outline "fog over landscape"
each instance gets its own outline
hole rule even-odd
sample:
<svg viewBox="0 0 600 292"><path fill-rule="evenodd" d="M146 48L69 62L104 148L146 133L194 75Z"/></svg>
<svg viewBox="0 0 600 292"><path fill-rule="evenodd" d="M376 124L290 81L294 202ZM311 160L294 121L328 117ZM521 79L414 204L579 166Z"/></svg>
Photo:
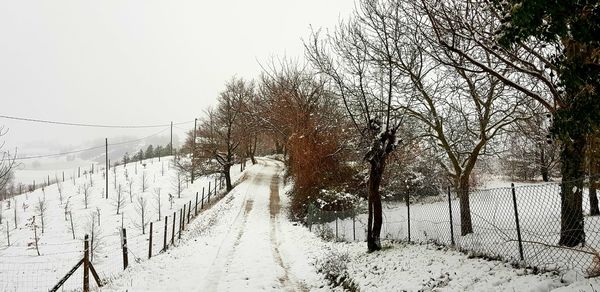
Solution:
<svg viewBox="0 0 600 292"><path fill-rule="evenodd" d="M111 1L91 2L69 1L54 2L40 1L1 1L0 6L0 94L3 104L2 115L66 122L117 125L153 125L192 121L214 103L225 82L233 76L254 78L260 70L260 64L285 55L294 58L303 58L302 37L307 36L311 25L318 27L331 27L354 7L353 1L241 1L178 1L176 5L161 1ZM95 146L106 137L119 139L138 138L157 133L161 128L139 129L105 129L63 126L17 121L0 118L0 123L11 131L4 137L7 148L18 148L20 154L34 155ZM193 123L173 129L179 138L192 127ZM317 5L319 10L310 8Z"/></svg>

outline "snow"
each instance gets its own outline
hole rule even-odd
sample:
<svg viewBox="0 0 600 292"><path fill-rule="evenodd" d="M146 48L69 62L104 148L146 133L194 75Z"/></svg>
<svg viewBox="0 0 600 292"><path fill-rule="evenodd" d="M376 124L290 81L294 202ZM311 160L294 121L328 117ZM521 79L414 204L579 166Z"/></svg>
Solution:
<svg viewBox="0 0 600 292"><path fill-rule="evenodd" d="M353 283L362 291L595 291L600 289L600 282L595 279L584 279L576 272L535 274L532 269L516 268L505 262L471 258L463 253L431 244L416 245L384 240L384 249L377 252L367 253L365 242L334 242L324 241L305 227L287 220L289 198L284 195L289 188L282 180L284 167L281 162L261 157L259 164L249 167L241 174L237 167L233 177L239 180L239 185L192 220L182 235L166 252L162 252L162 221L155 225L154 233L153 258L147 259L147 237L127 219L124 223L128 230L128 245L130 249L130 266L123 272L120 256L119 236L116 230L121 225L120 216L113 215L114 207L105 200L99 198L102 184L101 173L97 176L91 210L83 210L80 198L76 201L73 211L79 231L87 221L88 211L100 208L105 246L94 261L94 266L108 283L101 291L342 291L342 287L331 287L322 269L322 263L336 255L345 262L337 262L339 271L345 271ZM0 291L46 291L81 257L81 239L73 240L57 200L56 186L49 186L45 191L50 206L46 232L40 241L40 257L26 244L31 242L31 230L25 227L12 231L11 240L15 244L0 251ZM157 187L169 188L169 177L160 178L160 165L155 161L147 165L147 175L152 178L150 189ZM186 203L212 178L204 177L185 191L174 210ZM43 192L39 190L18 198L18 202L25 201L32 205L18 217L23 221L33 215L33 203ZM67 281L64 292L81 288L81 273L76 273L73 280ZM125 210L128 218L135 219L132 206L128 205ZM65 192L73 194L73 184L65 182ZM169 213L168 204L164 204L164 213ZM151 212L150 219L156 220L156 214Z"/></svg>
<svg viewBox="0 0 600 292"><path fill-rule="evenodd" d="M303 246L298 246L287 228L292 225L273 203L272 189L278 197L281 163L271 160L261 159L260 165L250 169L250 175L222 200L192 223L179 246L146 262L134 265L102 291L251 291L314 290L325 286L304 255Z"/></svg>
<svg viewBox="0 0 600 292"><path fill-rule="evenodd" d="M126 203L120 215L117 215L114 199L116 195L113 182L113 170L109 170L109 199L104 199L105 185L102 171L97 170L93 175L82 175L72 180L67 173L63 184L64 202L60 203L58 188L56 184L17 196L13 200L0 202L4 217L0 230L0 291L46 291L56 284L82 257L84 233L90 234L92 222L96 224L94 232L96 237L93 265L102 278L110 278L122 271L121 241L120 228L125 227L127 232L130 263L145 258L148 253L148 225L145 229L146 234L142 234L139 214L136 212L135 203L138 197L143 196L148 200L148 207L147 221L155 221L154 231L153 254L157 254L162 248L162 229L165 215L170 215L169 224L173 220L172 214L190 202L194 204L196 192L202 193L203 186L208 191L208 185L210 181L214 191L214 177L208 176L197 179L194 184L183 190L180 199L174 191L172 181L177 171L170 166L171 157L164 157L160 162L156 159L143 160L143 164L131 164L116 167L117 183L127 190L125 170L134 181L132 198L124 192ZM41 221L35 207L38 199L45 197L48 207L45 223L45 232L41 234ZM88 209L84 208L83 195L77 192L79 186L93 182ZM81 268L64 285L65 290L81 288ZM75 232L75 240L70 229L70 219L64 215L64 204L69 201ZM32 217L37 214L36 222L40 255L36 253ZM159 218L154 192L156 188L161 188L161 218ZM140 183L143 172L148 178L148 186L145 192L141 192ZM241 176L239 166L232 167L232 176L234 180ZM168 200L168 193L174 194L174 202L172 211ZM17 208L17 228L15 229L14 214L15 204ZM7 227L10 235L10 246L8 246ZM98 209L100 213L100 227L98 223Z"/></svg>

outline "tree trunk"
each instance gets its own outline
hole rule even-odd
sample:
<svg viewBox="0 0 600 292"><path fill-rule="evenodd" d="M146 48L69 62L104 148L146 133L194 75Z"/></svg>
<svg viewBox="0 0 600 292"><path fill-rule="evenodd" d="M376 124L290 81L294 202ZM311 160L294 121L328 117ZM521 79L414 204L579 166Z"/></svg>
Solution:
<svg viewBox="0 0 600 292"><path fill-rule="evenodd" d="M540 146L540 169L543 181L546 182L550 181L549 180L549 171L546 160L544 147L542 146Z"/></svg>
<svg viewBox="0 0 600 292"><path fill-rule="evenodd" d="M584 161L586 141L584 134L571 135L571 139L565 139L562 144L561 159L562 163L561 170L562 177L561 192L561 232L559 244L565 246L572 247L585 242L585 236L582 206L583 176L584 178Z"/></svg>
<svg viewBox="0 0 600 292"><path fill-rule="evenodd" d="M226 187L228 192L232 190L232 185L230 172L231 166L230 164L226 164L225 166L224 164L224 174L226 182Z"/></svg>
<svg viewBox="0 0 600 292"><path fill-rule="evenodd" d="M473 232L472 220L470 208L469 187L469 178L470 174L463 173L459 178L459 184L458 189L460 210L461 226L461 235L464 236Z"/></svg>
<svg viewBox="0 0 600 292"><path fill-rule="evenodd" d="M600 215L600 209L598 203L597 190L596 186L597 182L594 181L594 182L590 184L589 193L590 213L591 216L595 216Z"/></svg>
<svg viewBox="0 0 600 292"><path fill-rule="evenodd" d="M367 244L369 252L380 250L381 246L380 237L382 225L382 209L381 196L379 189L383 173L385 168L386 156L382 153L373 157L370 162L370 170L368 184L368 206L369 204Z"/></svg>
<svg viewBox="0 0 600 292"><path fill-rule="evenodd" d="M253 165L257 163L255 156L257 147L257 138L255 134L253 146L250 152L250 155L251 161Z"/></svg>
<svg viewBox="0 0 600 292"><path fill-rule="evenodd" d="M587 148L588 158L589 184L589 193L590 215L595 216L600 215L600 209L598 203L597 191L598 185L598 161L596 155L597 143L597 139L593 133L589 138Z"/></svg>

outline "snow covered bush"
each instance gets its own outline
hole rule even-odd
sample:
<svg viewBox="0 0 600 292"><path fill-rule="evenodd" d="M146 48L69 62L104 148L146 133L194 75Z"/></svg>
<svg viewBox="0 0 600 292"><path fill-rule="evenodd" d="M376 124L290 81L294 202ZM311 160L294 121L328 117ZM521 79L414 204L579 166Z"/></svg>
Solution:
<svg viewBox="0 0 600 292"><path fill-rule="evenodd" d="M328 250L323 256L322 258L316 260L315 265L318 272L324 275L332 287L341 287L346 291L359 291L357 284L353 281L348 272L347 263L351 261L348 251Z"/></svg>

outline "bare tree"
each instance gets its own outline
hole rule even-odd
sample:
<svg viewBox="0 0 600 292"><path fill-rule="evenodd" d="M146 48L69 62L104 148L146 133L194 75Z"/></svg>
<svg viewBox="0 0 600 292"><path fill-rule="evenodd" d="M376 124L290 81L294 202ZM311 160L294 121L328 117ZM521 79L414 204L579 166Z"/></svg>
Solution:
<svg viewBox="0 0 600 292"><path fill-rule="evenodd" d="M90 234L90 261L93 261L99 257L102 253L106 244L103 234L103 231L97 219L97 213L92 212L87 215L87 221L84 226L85 234Z"/></svg>
<svg viewBox="0 0 600 292"><path fill-rule="evenodd" d="M45 227L45 223L44 223L46 216L47 207L46 198L45 196L39 196L38 199L36 206L36 212L41 220L41 232L44 233Z"/></svg>
<svg viewBox="0 0 600 292"><path fill-rule="evenodd" d="M136 211L140 217L140 222L136 221L135 225L141 229L142 230L142 234L145 234L145 229L148 224L147 219L148 211L148 202L146 198L143 194L140 194L136 199L135 205L134 206Z"/></svg>
<svg viewBox="0 0 600 292"><path fill-rule="evenodd" d="M230 172L231 167L235 164L236 160L235 154L239 147L243 137L248 134L243 132L242 124L244 123L242 114L244 102L255 94L253 83L240 79L233 79L226 84L226 89L219 95L217 107L213 110L208 110L206 117L199 127L197 136L202 138L196 145L194 156L204 161L204 163L194 163L194 166L200 168L201 174L208 174L219 172L225 177L227 191L233 189Z"/></svg>
<svg viewBox="0 0 600 292"><path fill-rule="evenodd" d="M57 190L59 194L59 199L61 206L63 203L63 186L62 182L61 182L57 180Z"/></svg>
<svg viewBox="0 0 600 292"><path fill-rule="evenodd" d="M120 210L125 206L126 202L125 196L123 194L122 188L120 184L119 184L117 188L117 195L115 198L113 195L113 204L116 208L116 214L118 215L120 214Z"/></svg>
<svg viewBox="0 0 600 292"><path fill-rule="evenodd" d="M160 221L162 217L161 208L161 189L162 188L158 187L154 189L154 193L155 205L157 211L158 217L158 221Z"/></svg>
<svg viewBox="0 0 600 292"><path fill-rule="evenodd" d="M421 0L422 14L427 16L428 23L433 30L432 38L445 48L443 52L448 58L463 61L465 69L474 72L484 72L494 77L545 108L553 117L552 136L560 141L561 153L561 235L558 244L568 246L575 246L585 241L584 221L582 205L583 187L585 172L585 160L586 136L593 128L598 113L594 102L590 103L590 98L580 96L590 94L594 86L585 81L573 82L562 80L566 67L577 67L573 64L592 58L595 54L589 51L598 49L593 45L582 45L573 39L574 34L569 30L579 26L564 19L564 30L559 29L550 35L529 35L525 38L517 38L510 40L515 31L525 31L510 19L513 7L509 1L459 1ZM542 26L554 29L554 25L542 23L541 17L546 17L543 12L535 15L529 15L531 22L539 21ZM496 64L503 64L512 70L502 72L488 66L489 62ZM478 58L483 52L491 57L486 60ZM587 8L572 12L587 14ZM559 30L565 33L565 37L555 36ZM567 19L580 19L579 15ZM565 67L564 62L574 62ZM592 60L588 66L596 65ZM589 81L598 79L585 77Z"/></svg>
<svg viewBox="0 0 600 292"><path fill-rule="evenodd" d="M66 201L64 205L63 206L64 213L65 219L66 222L67 220L67 216L70 212L71 211L71 207L70 202L71 196L69 196Z"/></svg>
<svg viewBox="0 0 600 292"><path fill-rule="evenodd" d="M88 183L83 183L85 184L79 186L78 190L78 194L83 195L83 202L86 210L88 208L91 192L91 185L86 184Z"/></svg>
<svg viewBox="0 0 600 292"><path fill-rule="evenodd" d="M11 180L13 176L13 169L17 166L16 159L16 149L14 153L4 149L5 142L4 141L0 143L0 190L6 190L7 185ZM8 129L3 126L0 126L0 138L8 133Z"/></svg>
<svg viewBox="0 0 600 292"><path fill-rule="evenodd" d="M394 43L389 42L391 29L386 28L387 20L381 18L394 12L395 5L382 3L378 1L360 1L359 8L350 20L339 25L334 33L323 38L319 32L314 32L310 41L306 46L308 58L318 72L330 78L333 91L339 96L361 142L364 159L369 164L368 199L367 245L369 251L381 249L380 236L382 225L382 210L380 186L388 157L396 148L399 142L397 132L403 123L405 112L396 105L406 97L405 93L399 90L407 80L394 63L396 59Z"/></svg>
<svg viewBox="0 0 600 292"><path fill-rule="evenodd" d="M146 172L147 171L142 171L142 174L140 180L141 193L145 192L148 186L148 178Z"/></svg>
<svg viewBox="0 0 600 292"><path fill-rule="evenodd" d="M133 186L135 182L135 181L133 177L129 177L127 181L128 188L128 192L130 199L130 203L133 203Z"/></svg>
<svg viewBox="0 0 600 292"><path fill-rule="evenodd" d="M181 194L184 189L185 189L185 185L187 172L179 168L178 168L173 176L172 174L171 183L171 184L173 192L177 194L178 198L181 198Z"/></svg>

